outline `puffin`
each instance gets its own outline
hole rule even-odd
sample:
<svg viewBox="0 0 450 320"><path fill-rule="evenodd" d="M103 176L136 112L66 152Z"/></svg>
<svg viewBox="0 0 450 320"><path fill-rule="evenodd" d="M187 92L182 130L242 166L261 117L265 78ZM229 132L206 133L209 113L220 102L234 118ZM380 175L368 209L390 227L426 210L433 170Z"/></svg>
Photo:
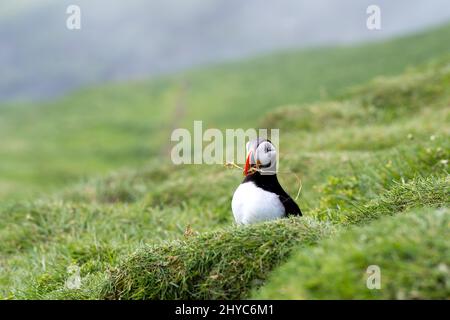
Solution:
<svg viewBox="0 0 450 320"><path fill-rule="evenodd" d="M282 218L291 215L302 216L302 212L296 203L283 189L278 180L276 173L276 150L270 140L259 138L246 143L246 149L247 155L244 170L244 179L235 191L232 200L232 210L235 221L238 225L244 225Z"/></svg>

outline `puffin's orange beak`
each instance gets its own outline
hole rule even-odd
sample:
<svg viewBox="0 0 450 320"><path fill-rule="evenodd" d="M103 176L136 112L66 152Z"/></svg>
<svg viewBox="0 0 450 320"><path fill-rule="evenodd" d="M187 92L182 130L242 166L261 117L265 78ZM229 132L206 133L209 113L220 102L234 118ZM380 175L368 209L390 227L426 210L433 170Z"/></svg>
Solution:
<svg viewBox="0 0 450 320"><path fill-rule="evenodd" d="M250 166L250 159L252 152L250 151L247 157L243 173L245 177L246 175L247 177L248 173Z"/></svg>

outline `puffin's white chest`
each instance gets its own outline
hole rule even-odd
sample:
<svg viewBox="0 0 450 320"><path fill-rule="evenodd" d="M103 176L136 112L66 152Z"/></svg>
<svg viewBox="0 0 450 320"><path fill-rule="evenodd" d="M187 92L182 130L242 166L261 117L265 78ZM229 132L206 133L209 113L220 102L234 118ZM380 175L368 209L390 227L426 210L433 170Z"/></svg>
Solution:
<svg viewBox="0 0 450 320"><path fill-rule="evenodd" d="M240 185L236 190L233 196L232 203L232 210L236 223L241 224L249 224L269 220L277 219L283 217L285 214L285 209L279 198L276 194L264 190L258 187L252 182L247 182Z"/></svg>

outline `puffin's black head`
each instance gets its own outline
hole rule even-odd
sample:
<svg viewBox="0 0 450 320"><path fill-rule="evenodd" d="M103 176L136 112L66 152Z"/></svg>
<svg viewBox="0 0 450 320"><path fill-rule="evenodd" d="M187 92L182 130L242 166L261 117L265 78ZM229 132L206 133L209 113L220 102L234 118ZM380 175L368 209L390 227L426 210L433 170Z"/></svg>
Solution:
<svg viewBox="0 0 450 320"><path fill-rule="evenodd" d="M276 150L271 141L266 139L259 138L248 142L246 146L247 154L246 163L244 169L244 175L246 176L249 174L250 168L255 168L263 174L275 174L276 170L276 156L277 158Z"/></svg>

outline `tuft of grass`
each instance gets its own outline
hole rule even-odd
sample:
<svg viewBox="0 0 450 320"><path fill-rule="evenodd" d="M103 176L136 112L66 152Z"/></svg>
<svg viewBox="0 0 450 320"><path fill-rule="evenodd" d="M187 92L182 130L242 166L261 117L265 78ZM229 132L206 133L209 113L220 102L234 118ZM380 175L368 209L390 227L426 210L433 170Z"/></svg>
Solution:
<svg viewBox="0 0 450 320"><path fill-rule="evenodd" d="M318 222L307 218L291 218L245 227L233 227L213 233L207 233L180 241L176 241L157 246L148 246L139 250L115 269L111 271L110 279L103 289L103 297L109 299L236 299L243 298L251 287L257 286L265 280L271 270L285 260L295 245L307 246L332 233L334 229L330 224Z"/></svg>
<svg viewBox="0 0 450 320"><path fill-rule="evenodd" d="M363 227L355 227L341 233L332 239L323 240L315 247L299 248L291 259L272 274L264 287L254 291L252 297L259 299L448 299L450 295L450 243L445 235L448 235L450 220L450 210L425 208L394 217L387 217ZM381 289L368 289L367 284L368 275L367 268L372 265L380 267Z"/></svg>
<svg viewBox="0 0 450 320"><path fill-rule="evenodd" d="M341 167L338 174L328 175L325 182L314 186L319 198L317 206L313 208L311 214L317 218L334 221L338 223L345 223L349 216L348 212L356 212L369 201L383 201L380 197L387 191L399 193L395 195L387 197L396 200L420 197L419 191L425 191L424 199L416 199L418 204L422 203L426 205L427 195L433 197L432 193L437 189L436 196L442 195L444 197L449 193L445 185L448 174L448 168L449 146L450 140L444 138L436 138L432 141L407 143L397 148L373 155L370 159L363 161L350 161L346 164L347 170ZM408 188L413 188L408 195ZM414 191L416 187L420 189Z"/></svg>
<svg viewBox="0 0 450 320"><path fill-rule="evenodd" d="M450 207L450 181L449 176L441 177L435 177L431 176L426 178L416 178L407 183L395 183L393 187L384 194L362 206L357 206L353 211L349 211L344 214L343 220L348 224L362 224L382 216L393 215L397 213L420 207Z"/></svg>

